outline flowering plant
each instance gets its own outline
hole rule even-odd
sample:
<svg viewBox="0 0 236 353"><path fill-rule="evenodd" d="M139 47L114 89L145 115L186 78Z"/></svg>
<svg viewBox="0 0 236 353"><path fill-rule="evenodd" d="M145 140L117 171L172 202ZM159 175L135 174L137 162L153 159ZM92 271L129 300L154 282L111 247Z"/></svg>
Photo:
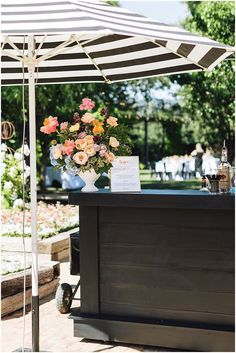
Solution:
<svg viewBox="0 0 236 353"><path fill-rule="evenodd" d="M50 116L44 120L43 125L40 129L41 132L50 135L54 133L57 134L51 142L50 155L52 165L57 168L67 169L73 174L77 174L81 171L84 172L93 169L98 173L106 172L111 168L112 163L116 156L130 154L130 150L126 133L123 126L118 123L118 119L109 115L108 109L104 108L97 112L90 112L95 107L95 103L90 98L84 98L79 108L82 113L74 113L72 122L64 121L59 124L58 117L54 117Z"/></svg>
<svg viewBox="0 0 236 353"><path fill-rule="evenodd" d="M2 192L1 197L1 203L3 208L7 208L11 207L16 208L23 208L22 189L22 181L25 185L25 195L26 201L28 201L30 168L26 163L25 157L28 157L30 152L27 145L24 146L24 155L22 154L23 146L14 152L9 152L8 148L6 144L2 143L1 147L0 158L0 162L1 188Z"/></svg>

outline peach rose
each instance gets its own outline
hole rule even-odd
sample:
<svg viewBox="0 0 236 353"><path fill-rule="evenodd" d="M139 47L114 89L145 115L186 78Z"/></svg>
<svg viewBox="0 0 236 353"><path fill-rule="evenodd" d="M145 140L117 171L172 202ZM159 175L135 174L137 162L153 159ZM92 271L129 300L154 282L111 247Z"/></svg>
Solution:
<svg viewBox="0 0 236 353"><path fill-rule="evenodd" d="M94 156L96 153L96 152L93 146L91 145L89 145L85 147L84 151L90 158L90 156Z"/></svg>
<svg viewBox="0 0 236 353"><path fill-rule="evenodd" d="M106 152L105 155L106 160L111 163L113 160L114 162L115 156L112 152L111 152Z"/></svg>
<svg viewBox="0 0 236 353"><path fill-rule="evenodd" d="M87 135L85 138L86 141L88 145L91 144L95 143L94 142L94 139L92 135Z"/></svg>
<svg viewBox="0 0 236 353"><path fill-rule="evenodd" d="M82 139L77 139L75 142L75 144L77 149L80 149L85 150L83 149L87 146L87 142L84 138Z"/></svg>
<svg viewBox="0 0 236 353"><path fill-rule="evenodd" d="M80 126L79 122L78 124L77 122L76 124L71 126L69 129L70 132L75 132L79 130Z"/></svg>
<svg viewBox="0 0 236 353"><path fill-rule="evenodd" d="M116 127L118 125L117 121L118 119L114 117L110 116L107 120L107 124L113 127Z"/></svg>
<svg viewBox="0 0 236 353"><path fill-rule="evenodd" d="M56 131L57 126L59 126L59 124L57 120L59 118L50 116L47 118L45 118L43 124L44 126L40 128L40 131L46 134L51 134L51 133Z"/></svg>
<svg viewBox="0 0 236 353"><path fill-rule="evenodd" d="M62 144L62 153L68 155L70 155L73 151L75 147L75 142L72 140L66 140L64 144L63 146Z"/></svg>
<svg viewBox="0 0 236 353"><path fill-rule="evenodd" d="M109 141L109 145L112 147L117 148L119 145L119 141L114 137L110 137Z"/></svg>
<svg viewBox="0 0 236 353"><path fill-rule="evenodd" d="M60 159L58 158L62 159L62 145L60 144L56 144L58 145L52 146L52 154L54 159Z"/></svg>
<svg viewBox="0 0 236 353"><path fill-rule="evenodd" d="M84 114L81 119L84 123L91 123L94 119L94 118L91 113L88 113L88 112Z"/></svg>
<svg viewBox="0 0 236 353"><path fill-rule="evenodd" d="M80 165L85 165L88 159L88 155L84 152L76 152L78 153L74 154L73 159L75 162L76 163Z"/></svg>

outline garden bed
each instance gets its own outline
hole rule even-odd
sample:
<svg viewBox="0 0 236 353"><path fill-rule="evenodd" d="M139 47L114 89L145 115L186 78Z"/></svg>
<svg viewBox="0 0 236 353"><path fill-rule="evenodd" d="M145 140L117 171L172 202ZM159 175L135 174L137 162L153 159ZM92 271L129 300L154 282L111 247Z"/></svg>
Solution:
<svg viewBox="0 0 236 353"><path fill-rule="evenodd" d="M78 207L73 206L69 205L63 205L58 202L56 205L49 204L39 201L37 209L37 231L38 237L42 239L51 237L57 235L62 232L78 227L79 223L79 211ZM22 237L23 229L23 214L22 210L18 209L2 209L2 220L1 235L11 237ZM25 212L25 225L24 229L25 237L31 237L31 216L30 211L28 208Z"/></svg>

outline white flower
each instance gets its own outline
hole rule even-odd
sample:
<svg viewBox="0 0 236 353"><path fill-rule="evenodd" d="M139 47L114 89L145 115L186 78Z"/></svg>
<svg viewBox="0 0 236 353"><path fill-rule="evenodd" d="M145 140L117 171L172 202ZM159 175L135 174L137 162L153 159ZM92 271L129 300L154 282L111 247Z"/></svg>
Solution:
<svg viewBox="0 0 236 353"><path fill-rule="evenodd" d="M10 166L9 172L10 173L8 173L11 178L15 178L14 177L16 173L16 169L13 165L11 168Z"/></svg>
<svg viewBox="0 0 236 353"><path fill-rule="evenodd" d="M14 158L19 161L20 161L24 158L23 157L22 153L19 152L15 152L14 154Z"/></svg>
<svg viewBox="0 0 236 353"><path fill-rule="evenodd" d="M30 167L26 165L25 168L24 173L27 178L30 174Z"/></svg>
<svg viewBox="0 0 236 353"><path fill-rule="evenodd" d="M23 168L25 171L26 165L27 167L25 160L21 160L18 165L19 170L22 171L23 171Z"/></svg>
<svg viewBox="0 0 236 353"><path fill-rule="evenodd" d="M16 199L13 204L13 208L19 208L23 206L23 200L21 199Z"/></svg>
<svg viewBox="0 0 236 353"><path fill-rule="evenodd" d="M0 152L0 160L3 161L5 160L5 156L7 154L4 152Z"/></svg>
<svg viewBox="0 0 236 353"><path fill-rule="evenodd" d="M29 156L30 154L30 150L28 145L26 144L24 144L24 154L25 156ZM23 152L23 145L19 150L22 154Z"/></svg>
<svg viewBox="0 0 236 353"><path fill-rule="evenodd" d="M6 181L4 185L4 189L7 191L10 191L13 187L13 183L10 181Z"/></svg>
<svg viewBox="0 0 236 353"><path fill-rule="evenodd" d="M2 143L1 146L1 151L6 152L7 152L7 145L4 143Z"/></svg>
<svg viewBox="0 0 236 353"><path fill-rule="evenodd" d="M0 175L1 177L4 173L6 166L6 164L4 163L0 163Z"/></svg>

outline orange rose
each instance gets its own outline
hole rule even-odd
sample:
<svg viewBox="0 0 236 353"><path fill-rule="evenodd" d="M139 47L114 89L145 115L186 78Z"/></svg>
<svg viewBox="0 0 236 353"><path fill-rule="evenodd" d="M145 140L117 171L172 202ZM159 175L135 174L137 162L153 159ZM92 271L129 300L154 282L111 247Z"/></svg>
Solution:
<svg viewBox="0 0 236 353"><path fill-rule="evenodd" d="M103 126L103 122L99 122L101 121L95 119L93 122L92 121L94 127L92 131L93 131L94 134L102 134L104 132L104 128L101 126Z"/></svg>

